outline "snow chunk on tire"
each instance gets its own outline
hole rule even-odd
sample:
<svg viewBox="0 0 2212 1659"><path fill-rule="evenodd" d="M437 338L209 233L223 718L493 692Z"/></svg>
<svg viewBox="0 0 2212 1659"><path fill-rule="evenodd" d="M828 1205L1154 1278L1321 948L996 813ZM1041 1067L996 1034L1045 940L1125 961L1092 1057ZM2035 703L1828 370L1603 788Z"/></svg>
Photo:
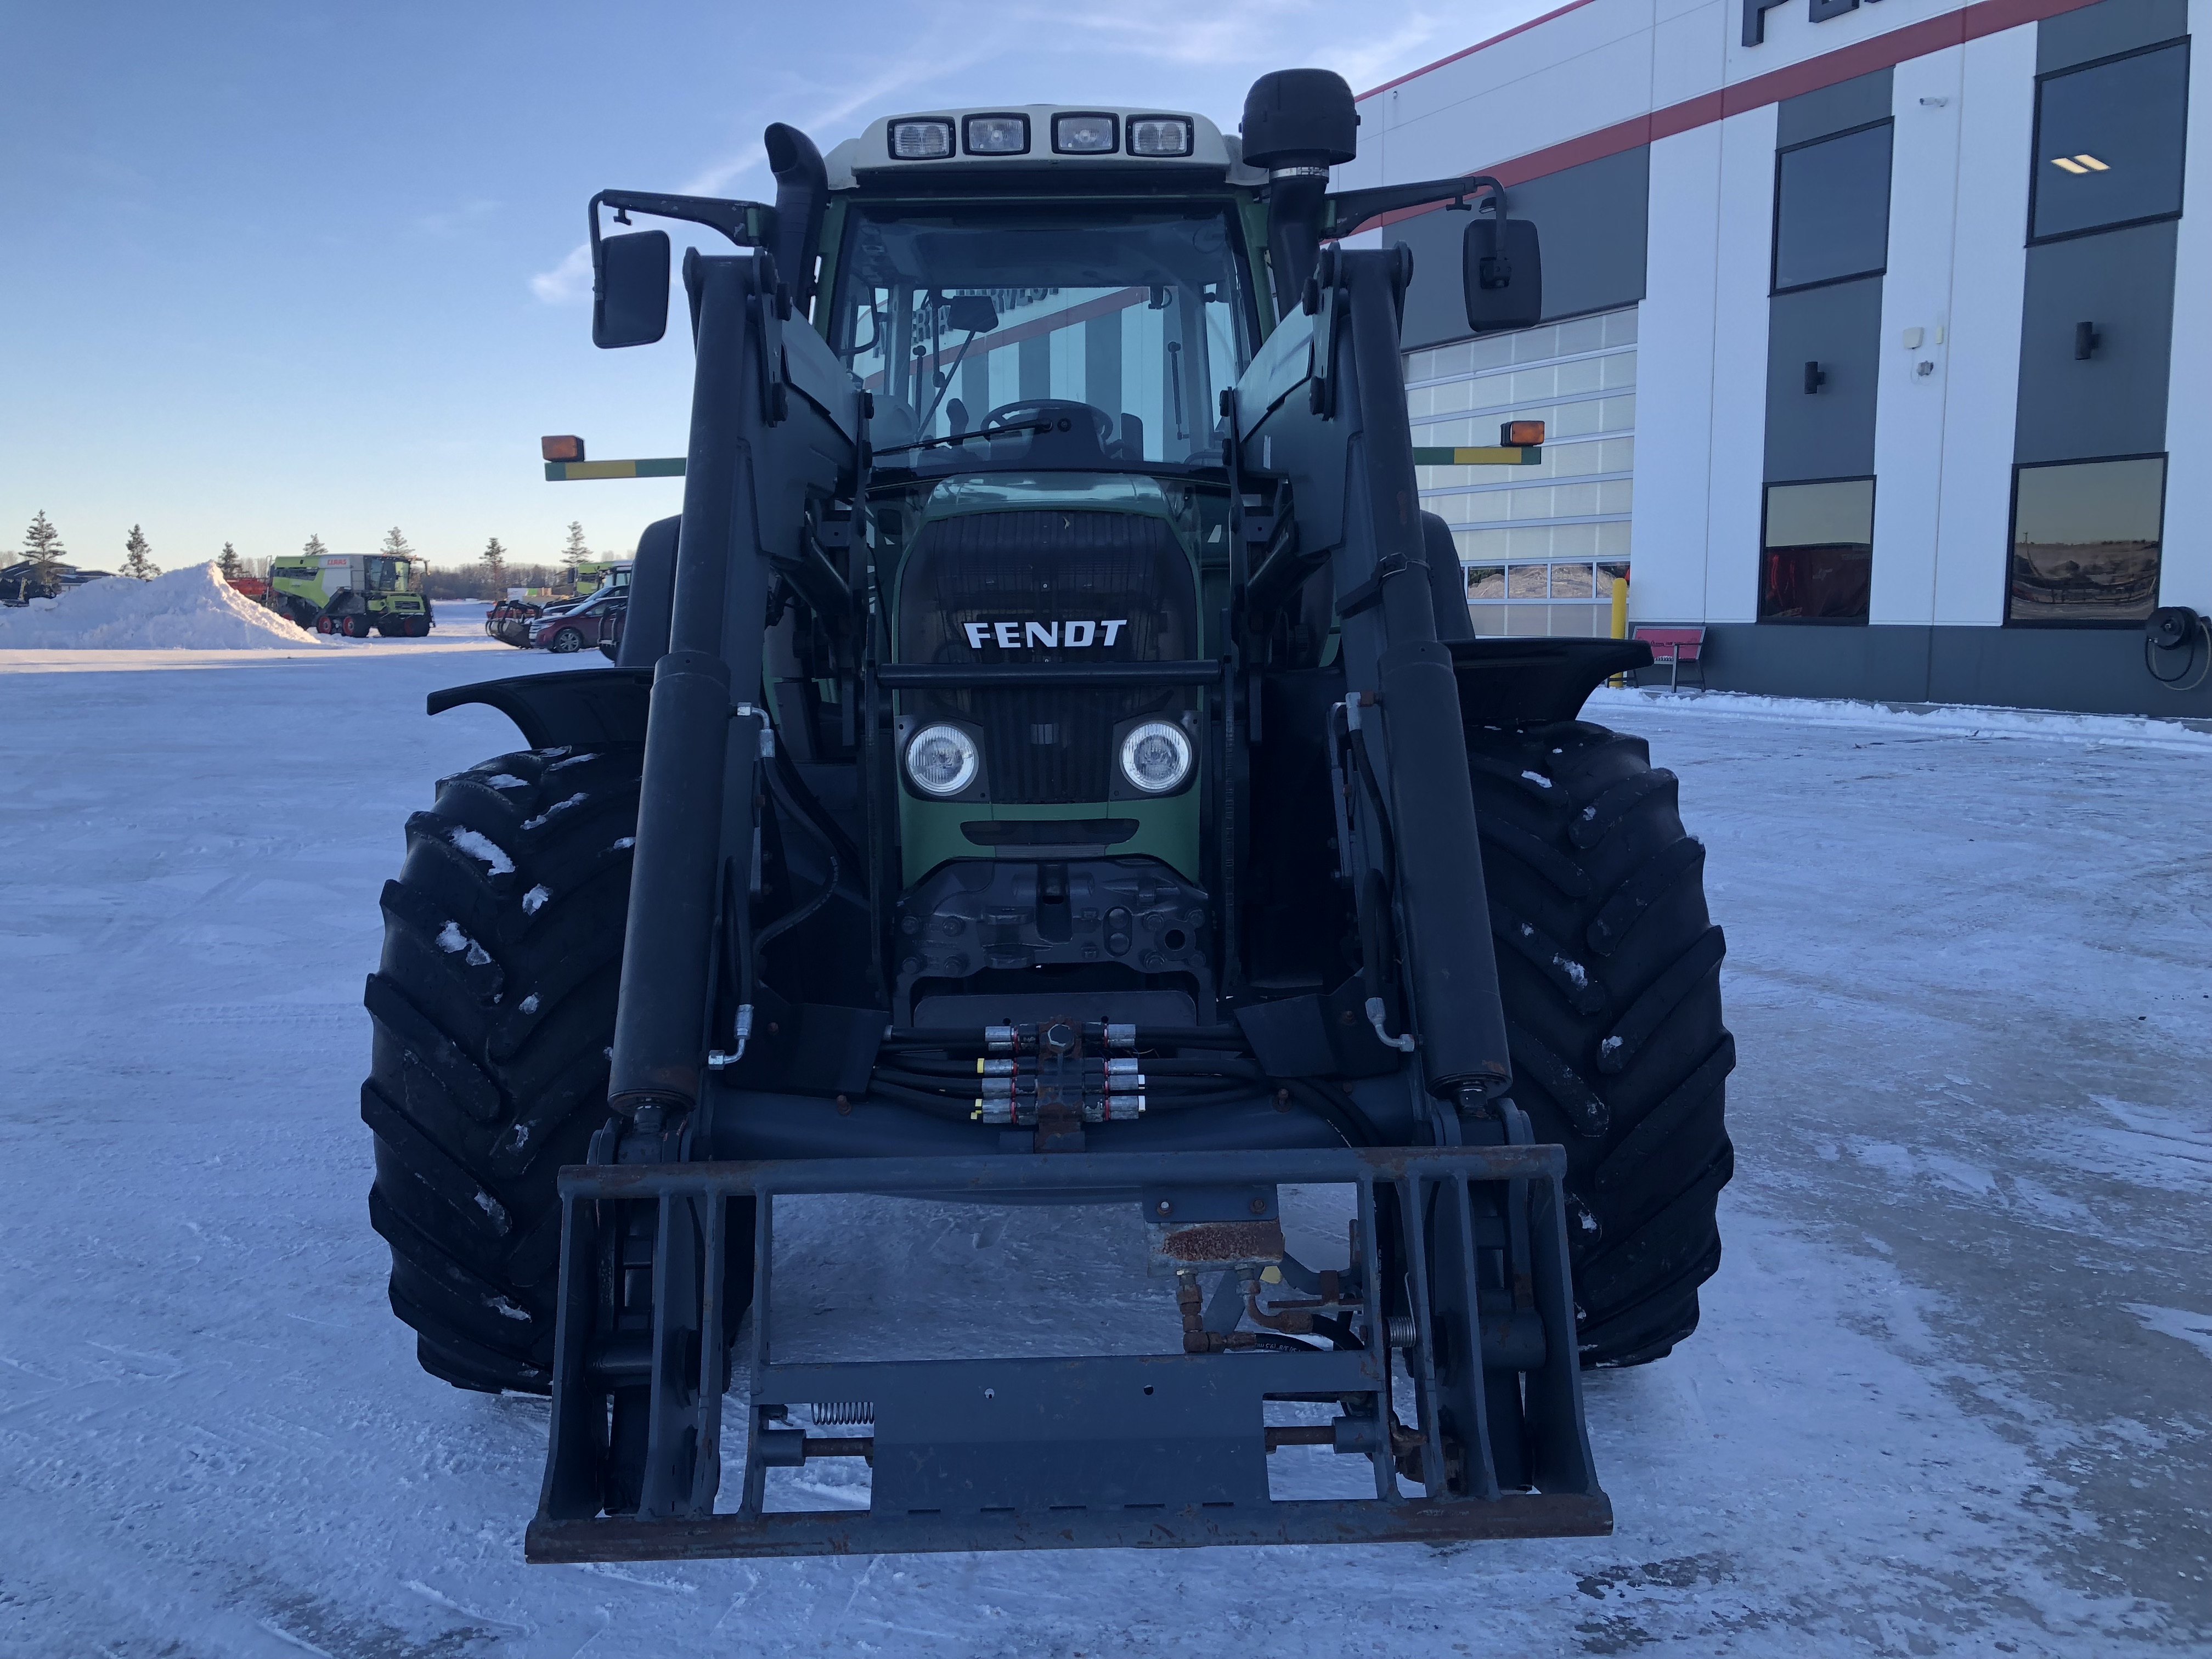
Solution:
<svg viewBox="0 0 2212 1659"><path fill-rule="evenodd" d="M493 875L511 874L516 867L511 857L495 843L480 832L463 827L457 827L450 832L449 840L456 848L483 862Z"/></svg>
<svg viewBox="0 0 2212 1659"><path fill-rule="evenodd" d="M580 792L565 799L554 804L539 815L524 821L520 827L525 830L532 830L542 827L557 814L585 801L587 797L584 793Z"/></svg>

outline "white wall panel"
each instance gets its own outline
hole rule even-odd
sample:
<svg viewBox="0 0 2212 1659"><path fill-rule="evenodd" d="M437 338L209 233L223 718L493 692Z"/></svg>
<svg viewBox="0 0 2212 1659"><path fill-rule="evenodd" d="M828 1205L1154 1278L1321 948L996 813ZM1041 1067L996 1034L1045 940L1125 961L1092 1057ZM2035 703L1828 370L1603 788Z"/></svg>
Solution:
<svg viewBox="0 0 2212 1659"><path fill-rule="evenodd" d="M1740 8L1726 0L1702 0L1702 3L1683 3L1663 4L1655 21L1650 104L1655 111L1714 91L1722 86L1727 68L1727 48L1732 29L1740 26Z"/></svg>
<svg viewBox="0 0 2212 1659"><path fill-rule="evenodd" d="M2207 366L2212 364L2212 313L2204 301L2212 291L2212 73L2200 59L2191 74L2183 219L2179 225L2166 439L2169 457L2160 601L2212 613L2212 384L2208 384ZM2191 38L2200 43L2212 37L2212 0L2190 0Z"/></svg>
<svg viewBox="0 0 2212 1659"><path fill-rule="evenodd" d="M1710 437L1712 422L1716 264L1722 145L1717 125L1660 139L1651 146L1646 294L1638 319L1638 441L1632 550L1631 609L1636 621L1694 623L1705 618Z"/></svg>
<svg viewBox="0 0 2212 1659"><path fill-rule="evenodd" d="M1946 404L1943 349L1935 344L1936 331L1948 325L1952 284L1963 49L1953 48L1899 64L1893 74L1891 204L1875 421L1875 501L1870 622L1926 624L1933 619ZM1921 331L1917 347L1903 345L1908 330ZM1916 372L1923 362L1936 366L1926 376Z"/></svg>
<svg viewBox="0 0 2212 1659"><path fill-rule="evenodd" d="M1777 106L1770 104L1722 121L1717 246L1711 480L1708 495L1705 619L1715 623L1755 620L1765 442L1766 369Z"/></svg>
<svg viewBox="0 0 2212 1659"><path fill-rule="evenodd" d="M1389 176L1395 180L1446 175L1462 169L1492 165L1643 114L1650 105L1651 42L1648 0L1633 7L1639 27L1566 54L1572 42L1544 42L1564 55L1540 64L1524 52L1510 75L1484 61L1544 35L1540 29L1461 62L1481 67L1451 88L1427 85L1451 76L1458 64L1387 91L1362 108L1382 105ZM1625 0L1595 0L1587 14L1628 9ZM1580 12L1546 27L1563 26Z"/></svg>
<svg viewBox="0 0 2212 1659"><path fill-rule="evenodd" d="M2025 240L2031 160L2036 29L2027 24L1965 44L1959 97L1957 219L1947 340L1934 359L1947 386L1933 620L1942 624L1993 624L2002 621L2008 544L2010 497L2026 263Z"/></svg>

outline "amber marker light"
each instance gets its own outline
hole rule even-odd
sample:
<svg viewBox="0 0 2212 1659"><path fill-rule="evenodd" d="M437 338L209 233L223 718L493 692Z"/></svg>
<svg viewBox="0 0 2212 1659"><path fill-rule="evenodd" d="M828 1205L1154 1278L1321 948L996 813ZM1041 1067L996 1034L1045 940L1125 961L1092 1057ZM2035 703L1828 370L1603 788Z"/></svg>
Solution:
<svg viewBox="0 0 2212 1659"><path fill-rule="evenodd" d="M541 438L542 459L547 462L583 462L586 459L585 445L582 438L571 434L544 436Z"/></svg>
<svg viewBox="0 0 2212 1659"><path fill-rule="evenodd" d="M1507 422L1502 425L1499 442L1502 447L1534 447L1542 446L1546 438L1546 423L1541 421L1518 420Z"/></svg>

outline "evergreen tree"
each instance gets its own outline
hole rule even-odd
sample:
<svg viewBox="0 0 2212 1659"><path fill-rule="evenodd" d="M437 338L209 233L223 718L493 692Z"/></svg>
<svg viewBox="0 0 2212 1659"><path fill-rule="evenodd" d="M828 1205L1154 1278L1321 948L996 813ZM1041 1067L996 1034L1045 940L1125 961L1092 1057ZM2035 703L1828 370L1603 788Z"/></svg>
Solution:
<svg viewBox="0 0 2212 1659"><path fill-rule="evenodd" d="M150 558L150 546L140 526L135 524L126 539L125 549L126 556L118 573L121 576L141 580L149 580L161 574L160 567L153 563Z"/></svg>
<svg viewBox="0 0 2212 1659"><path fill-rule="evenodd" d="M226 581L232 580L245 574L245 563L231 543L226 542L216 562L219 573Z"/></svg>
<svg viewBox="0 0 2212 1659"><path fill-rule="evenodd" d="M483 556L485 584L489 592L489 596L495 599L504 598L507 586L507 552L498 538L493 537L488 542Z"/></svg>
<svg viewBox="0 0 2212 1659"><path fill-rule="evenodd" d="M22 584L22 597L52 597L60 588L61 556L66 550L58 532L40 509L27 531L24 542L27 559L33 568Z"/></svg>
<svg viewBox="0 0 2212 1659"><path fill-rule="evenodd" d="M414 550L399 528L395 526L387 534L380 550L382 556L394 557L413 556Z"/></svg>
<svg viewBox="0 0 2212 1659"><path fill-rule="evenodd" d="M310 558L319 559L328 555L328 549L317 534L312 534L303 546L303 555Z"/></svg>
<svg viewBox="0 0 2212 1659"><path fill-rule="evenodd" d="M562 586L573 588L579 586L578 564L594 556L586 541L580 521L571 521L565 544L559 555Z"/></svg>

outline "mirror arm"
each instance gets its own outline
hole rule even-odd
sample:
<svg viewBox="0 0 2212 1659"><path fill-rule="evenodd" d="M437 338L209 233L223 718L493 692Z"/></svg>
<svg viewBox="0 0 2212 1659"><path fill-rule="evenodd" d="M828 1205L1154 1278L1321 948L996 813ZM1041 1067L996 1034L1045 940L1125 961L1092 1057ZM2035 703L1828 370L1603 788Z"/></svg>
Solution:
<svg viewBox="0 0 2212 1659"><path fill-rule="evenodd" d="M1486 188L1501 214L1504 211L1506 188L1492 175L1474 174L1453 178L1343 192L1326 198L1328 212L1323 234L1335 239L1352 235L1382 214L1402 208L1447 202L1449 210L1469 210L1468 198Z"/></svg>
<svg viewBox="0 0 2212 1659"><path fill-rule="evenodd" d="M617 222L628 223L630 211L702 224L720 232L739 248L767 246L777 231L775 210L767 204L750 201L610 190L601 191L592 198L586 211L595 269L601 237L599 210L603 203L615 210Z"/></svg>

